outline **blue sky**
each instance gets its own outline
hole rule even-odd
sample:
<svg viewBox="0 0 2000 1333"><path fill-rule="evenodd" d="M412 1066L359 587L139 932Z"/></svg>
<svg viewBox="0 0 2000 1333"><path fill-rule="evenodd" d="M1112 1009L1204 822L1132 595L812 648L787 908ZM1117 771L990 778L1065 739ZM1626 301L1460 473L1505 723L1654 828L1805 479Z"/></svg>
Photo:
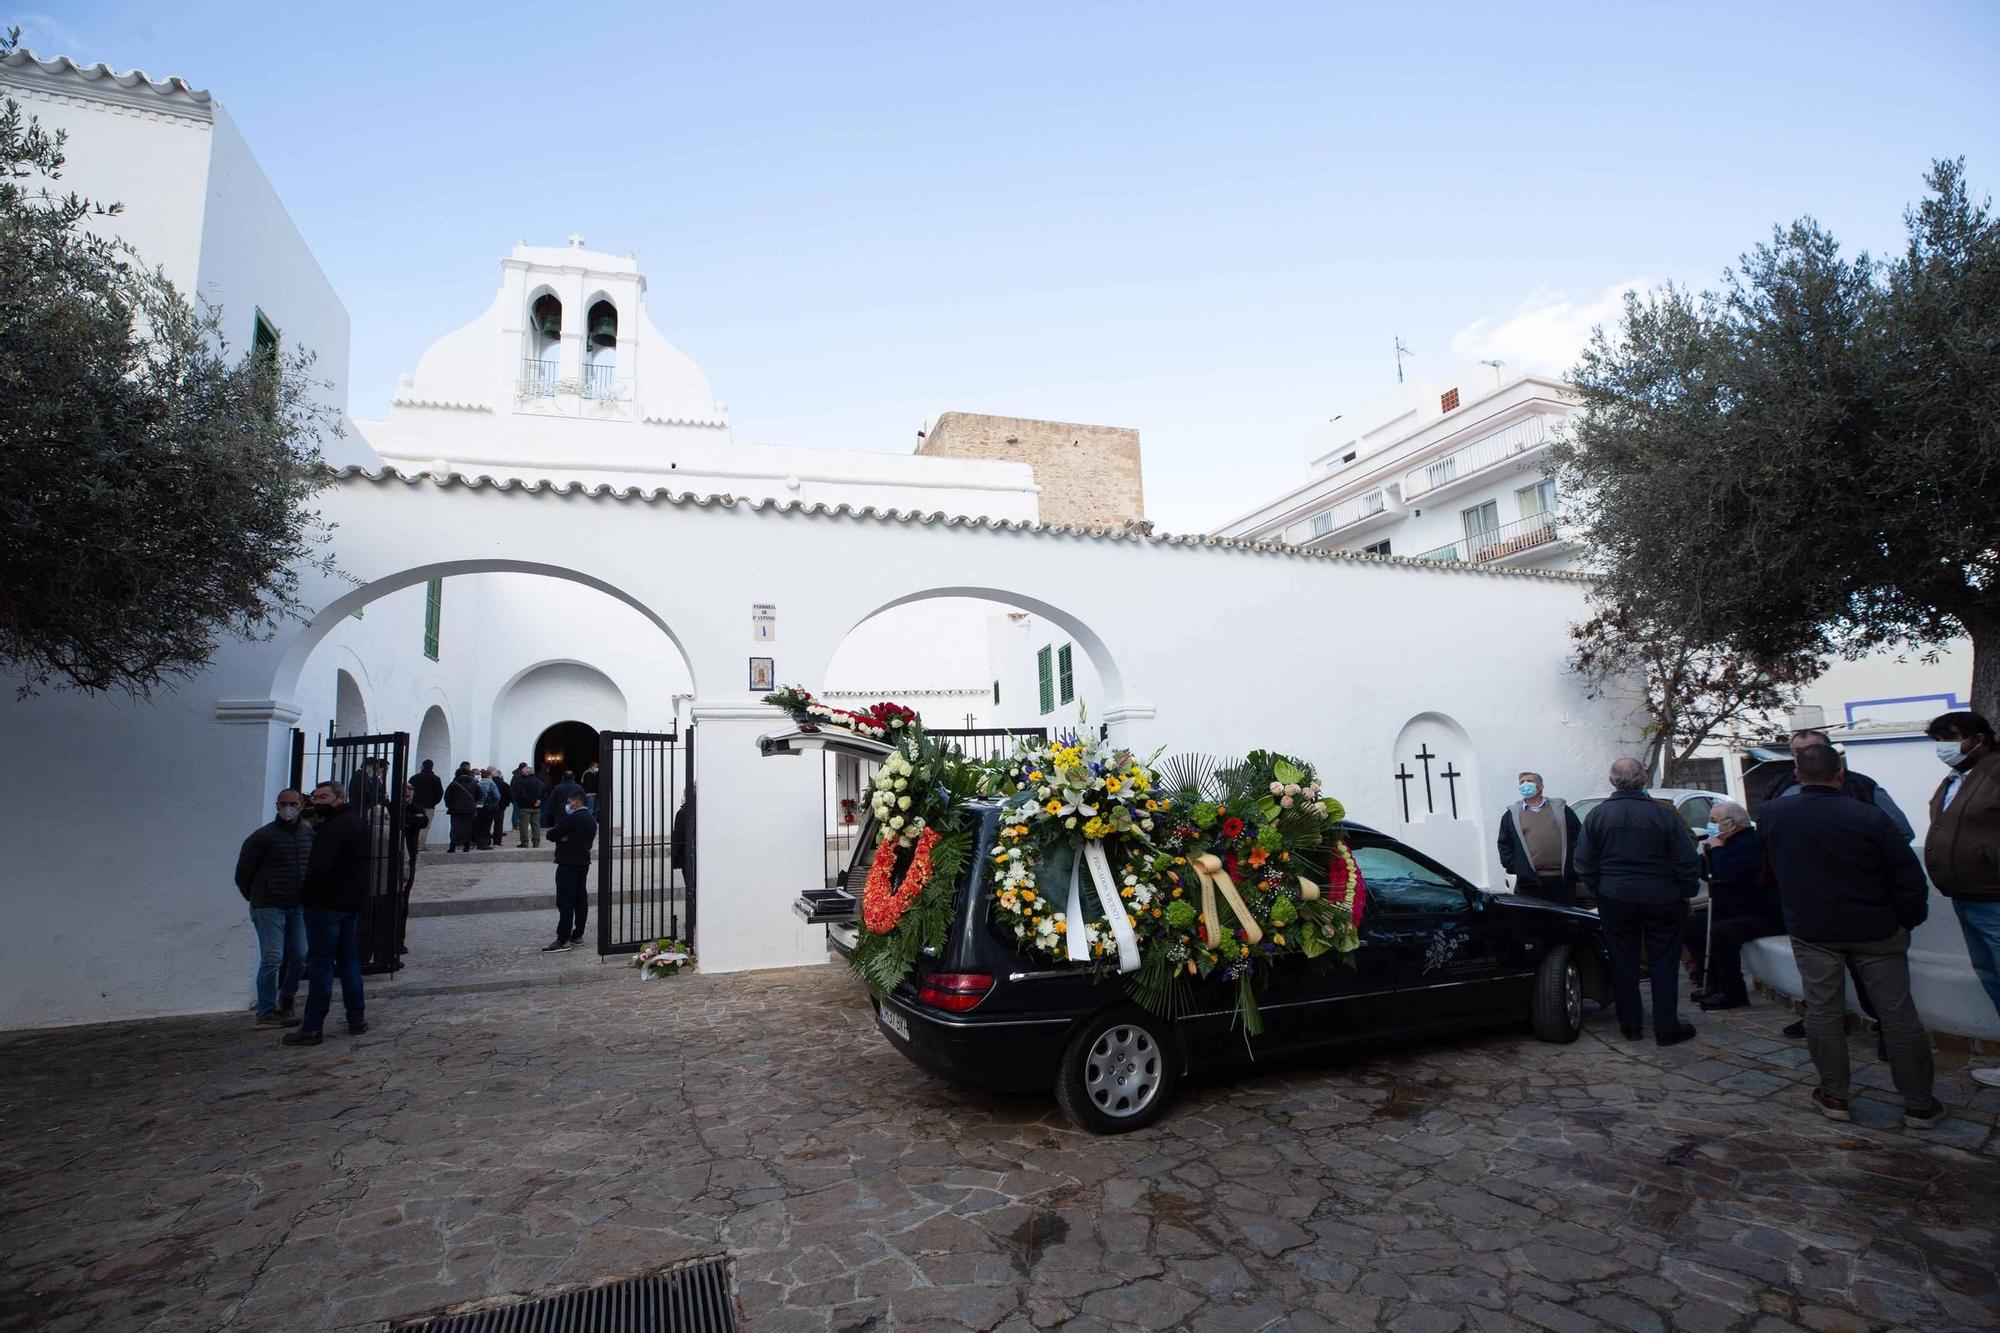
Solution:
<svg viewBox="0 0 2000 1333"><path fill-rule="evenodd" d="M1498 351L1514 366L1560 362L1619 287L1635 280L1705 284L1774 223L1811 212L1853 248L1892 249L1930 157L1965 154L1976 188L2000 189L2000 4L1466 5L630 5L604 0L587 6L80 4L15 17L35 51L186 77L227 104L351 311L353 413L373 417L430 340L484 309L498 283L498 260L517 238L551 245L580 230L594 248L638 254L655 322L706 369L744 441L907 451L923 418L951 408L1137 426L1142 432L1150 513L1173 531L1213 526L1301 477L1304 433L1393 385L1396 334L1429 370Z"/></svg>

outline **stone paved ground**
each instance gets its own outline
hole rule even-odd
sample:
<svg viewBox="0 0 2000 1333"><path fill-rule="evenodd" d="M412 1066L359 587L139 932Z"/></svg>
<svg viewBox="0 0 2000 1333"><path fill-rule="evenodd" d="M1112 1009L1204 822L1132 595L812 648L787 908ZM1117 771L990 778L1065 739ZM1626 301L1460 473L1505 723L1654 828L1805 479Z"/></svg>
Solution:
<svg viewBox="0 0 2000 1333"><path fill-rule="evenodd" d="M631 1274L695 1256L731 1254L750 1330L909 1328L1555 1330L1991 1329L2000 1323L2000 1164L1992 1134L2000 1099L1953 1073L1943 1088L1960 1115L1933 1135L1827 1123L1805 1108L1801 1049L1773 1037L1786 1016L1767 1005L1706 1023L1702 1039L1669 1051L1619 1040L1607 1014L1569 1048L1507 1032L1189 1087L1157 1128L1108 1141L1074 1133L1045 1100L999 1100L945 1088L912 1068L875 1035L856 983L825 969L383 1000L367 1036L294 1052L233 1016L28 1035L0 1040L0 1327L63 1329L355 1329L449 1305Z"/></svg>

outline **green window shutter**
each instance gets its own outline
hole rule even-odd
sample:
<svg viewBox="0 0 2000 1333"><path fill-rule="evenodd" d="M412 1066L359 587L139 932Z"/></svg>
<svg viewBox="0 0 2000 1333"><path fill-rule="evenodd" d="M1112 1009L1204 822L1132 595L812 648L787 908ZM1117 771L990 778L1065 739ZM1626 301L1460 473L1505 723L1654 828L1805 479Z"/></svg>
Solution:
<svg viewBox="0 0 2000 1333"><path fill-rule="evenodd" d="M1066 704L1074 701L1073 658L1073 644L1064 644L1058 652L1058 667L1060 691L1060 701Z"/></svg>
<svg viewBox="0 0 2000 1333"><path fill-rule="evenodd" d="M993 705L997 707L1000 702L1000 683L998 679L993 680L992 697Z"/></svg>
<svg viewBox="0 0 2000 1333"><path fill-rule="evenodd" d="M426 602L424 644L424 655L432 661L439 661L440 653L442 579L431 579L426 586Z"/></svg>
<svg viewBox="0 0 2000 1333"><path fill-rule="evenodd" d="M1037 662L1039 682L1040 712L1046 714L1053 712L1055 704L1052 656L1052 647L1045 645L1038 651Z"/></svg>

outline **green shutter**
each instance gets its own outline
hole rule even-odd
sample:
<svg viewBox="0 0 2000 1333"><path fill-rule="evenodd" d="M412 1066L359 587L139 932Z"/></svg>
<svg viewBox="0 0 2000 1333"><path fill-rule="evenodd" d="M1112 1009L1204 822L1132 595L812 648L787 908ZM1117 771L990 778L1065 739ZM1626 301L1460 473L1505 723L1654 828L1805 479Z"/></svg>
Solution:
<svg viewBox="0 0 2000 1333"><path fill-rule="evenodd" d="M1000 683L998 679L993 680L992 695L992 699L993 705L997 707L1000 702Z"/></svg>
<svg viewBox="0 0 2000 1333"><path fill-rule="evenodd" d="M424 655L432 661L439 661L440 654L442 579L431 579L426 586L426 602L424 644Z"/></svg>
<svg viewBox="0 0 2000 1333"><path fill-rule="evenodd" d="M1052 658L1052 648L1046 645L1038 651L1037 662L1039 682L1040 712L1045 715L1053 712L1055 704Z"/></svg>
<svg viewBox="0 0 2000 1333"><path fill-rule="evenodd" d="M1072 650L1074 645L1064 644L1058 652L1058 665L1060 692L1060 701L1066 704L1074 701L1074 690Z"/></svg>

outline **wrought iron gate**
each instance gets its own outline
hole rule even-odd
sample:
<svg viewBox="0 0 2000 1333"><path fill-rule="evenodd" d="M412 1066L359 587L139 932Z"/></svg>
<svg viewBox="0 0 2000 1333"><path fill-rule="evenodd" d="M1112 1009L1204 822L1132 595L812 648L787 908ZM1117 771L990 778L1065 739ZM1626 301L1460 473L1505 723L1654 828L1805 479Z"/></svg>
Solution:
<svg viewBox="0 0 2000 1333"><path fill-rule="evenodd" d="M304 732L293 730L291 786L308 794L318 783L332 781L344 788L369 832L368 890L359 925L359 942L363 973L378 974L400 970L408 912L408 887L404 873L406 848L401 792L408 776L409 734L401 732L362 736L320 737L314 750L306 750Z"/></svg>
<svg viewBox="0 0 2000 1333"><path fill-rule="evenodd" d="M599 876L596 897L598 952L603 955L634 952L654 939L691 937L695 926L692 884L687 880L694 840L694 725L689 725L684 746L678 733L601 732L598 804Z"/></svg>

